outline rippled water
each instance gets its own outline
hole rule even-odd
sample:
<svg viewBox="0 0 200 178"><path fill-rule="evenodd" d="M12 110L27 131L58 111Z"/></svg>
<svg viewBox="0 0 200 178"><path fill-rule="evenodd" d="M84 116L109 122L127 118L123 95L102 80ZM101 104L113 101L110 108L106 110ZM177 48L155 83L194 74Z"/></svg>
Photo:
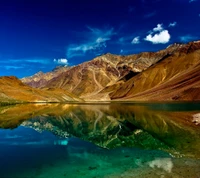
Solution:
<svg viewBox="0 0 200 178"><path fill-rule="evenodd" d="M40 104L36 105L30 104L5 107L0 107L0 177L8 177L13 178L17 177L48 178L77 178L81 177L86 178L114 178L123 177L127 178L138 177L157 177L161 178L170 177L191 177L198 178L200 174L200 103L179 103L169 104L159 103L155 104L117 103L103 103L101 104Z"/></svg>

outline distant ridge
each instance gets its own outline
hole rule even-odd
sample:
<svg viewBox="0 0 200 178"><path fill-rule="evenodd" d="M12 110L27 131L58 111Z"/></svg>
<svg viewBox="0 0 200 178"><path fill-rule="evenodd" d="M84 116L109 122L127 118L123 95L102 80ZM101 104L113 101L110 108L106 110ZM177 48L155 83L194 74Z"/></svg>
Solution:
<svg viewBox="0 0 200 178"><path fill-rule="evenodd" d="M7 88L6 93L2 88L2 84L0 84L1 98L15 100L23 100L24 95L18 94L18 97L11 96L12 93L7 92L13 88L24 91L24 89L33 91L28 94L38 93L45 94L43 92L51 93L52 97L56 93L56 97L50 100L46 98L46 101L64 102L69 100L100 101L118 100L119 101L191 101L200 100L200 41L195 41L185 44L179 43L175 43L160 51L156 52L145 52L137 54L124 56L107 53L97 57L90 61L85 62L76 66L70 67L63 66L57 68L52 71L47 73L39 72L32 76L21 79L23 83L19 84L16 78L12 80L9 78L3 88ZM57 99L58 96L63 94L65 91L70 98L66 99ZM37 100L25 99L28 101L39 101Z"/></svg>
<svg viewBox="0 0 200 178"><path fill-rule="evenodd" d="M34 88L31 87L23 83L18 79L14 76L9 76L11 77L0 77L0 104L11 104L18 103L35 102L39 103L52 102L60 102L77 101L81 101L81 99L70 93L61 89L48 89L42 90Z"/></svg>

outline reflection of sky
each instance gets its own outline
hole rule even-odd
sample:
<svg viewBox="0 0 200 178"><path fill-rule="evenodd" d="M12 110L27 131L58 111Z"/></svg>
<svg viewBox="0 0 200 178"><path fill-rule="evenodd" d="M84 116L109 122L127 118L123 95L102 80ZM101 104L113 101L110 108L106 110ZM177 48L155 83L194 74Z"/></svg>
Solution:
<svg viewBox="0 0 200 178"><path fill-rule="evenodd" d="M0 159L1 159L0 166L0 176L9 177L14 177L12 176L19 173L18 177L25 177L20 174L27 170L31 171L31 172L35 170L35 168L44 165L46 165L58 159L63 154L62 150L65 150L65 147L67 147L68 140L65 138L60 138L47 131L40 133L32 129L20 126L17 128L12 130L10 129L0 129ZM30 175L25 176L30 178ZM60 144L65 144L64 146Z"/></svg>
<svg viewBox="0 0 200 178"><path fill-rule="evenodd" d="M166 175L173 174L173 170L177 166L169 154L158 150L144 150L137 148L120 148L108 150L106 149L100 148L88 142L83 141L77 138L60 138L47 131L38 132L33 129L20 126L17 128L12 130L8 129L0 129L0 160L1 158L0 167L0 176L14 177L35 177L33 176L45 177L53 175L57 175L57 177L63 177L64 173L69 177L80 177L84 178L93 177L105 177L111 175L119 176L126 173L128 176L133 175L148 175L149 171L161 175Z"/></svg>
<svg viewBox="0 0 200 178"><path fill-rule="evenodd" d="M60 138L47 131L43 131L42 134L38 132L33 129L27 128L21 126L13 130L7 129L0 129L0 136L1 134L0 141L0 145L51 145L63 145L61 144L67 145L68 142L67 139Z"/></svg>
<svg viewBox="0 0 200 178"><path fill-rule="evenodd" d="M171 158L158 158L154 160L149 162L150 163L148 163L151 168L160 168L167 172L171 173L173 167L173 163Z"/></svg>

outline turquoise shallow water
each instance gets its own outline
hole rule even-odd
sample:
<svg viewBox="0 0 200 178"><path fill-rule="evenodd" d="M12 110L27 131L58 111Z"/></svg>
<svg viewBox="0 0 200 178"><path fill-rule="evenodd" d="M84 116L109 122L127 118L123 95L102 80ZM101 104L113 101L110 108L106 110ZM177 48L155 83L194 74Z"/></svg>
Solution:
<svg viewBox="0 0 200 178"><path fill-rule="evenodd" d="M0 139L0 177L19 178L23 177L42 178L80 178L114 178L123 177L127 178L138 177L157 177L161 178L170 177L191 177L198 178L200 174L199 139L199 124L193 120L199 112L198 106L194 105L192 110L190 107L188 111L181 106L176 105L176 109L171 110L169 105L155 107L155 105L147 106L140 105L135 106L130 104L126 105L121 104L119 105L84 105L40 106L40 112L34 108L35 116L32 111L28 111L28 115L32 114L32 117L24 119L27 115L19 117L15 115L16 120L2 121L7 116L12 117L12 111L19 109L25 111L25 106L14 106L11 108L1 108L0 112L2 116L1 120ZM34 106L26 106L29 108Z"/></svg>

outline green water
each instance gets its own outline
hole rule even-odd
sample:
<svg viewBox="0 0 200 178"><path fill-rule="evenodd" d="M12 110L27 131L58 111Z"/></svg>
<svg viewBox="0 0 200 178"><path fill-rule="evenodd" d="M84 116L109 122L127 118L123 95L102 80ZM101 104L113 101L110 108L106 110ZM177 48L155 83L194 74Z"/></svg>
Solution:
<svg viewBox="0 0 200 178"><path fill-rule="evenodd" d="M161 178L172 177L191 177L198 178L200 174L200 103L157 103L152 104L132 103L109 103L99 104L95 104L37 104L17 105L0 108L0 169L0 177L11 178L23 177L42 178L83 178L114 178L123 177L127 178L138 177L157 177Z"/></svg>

